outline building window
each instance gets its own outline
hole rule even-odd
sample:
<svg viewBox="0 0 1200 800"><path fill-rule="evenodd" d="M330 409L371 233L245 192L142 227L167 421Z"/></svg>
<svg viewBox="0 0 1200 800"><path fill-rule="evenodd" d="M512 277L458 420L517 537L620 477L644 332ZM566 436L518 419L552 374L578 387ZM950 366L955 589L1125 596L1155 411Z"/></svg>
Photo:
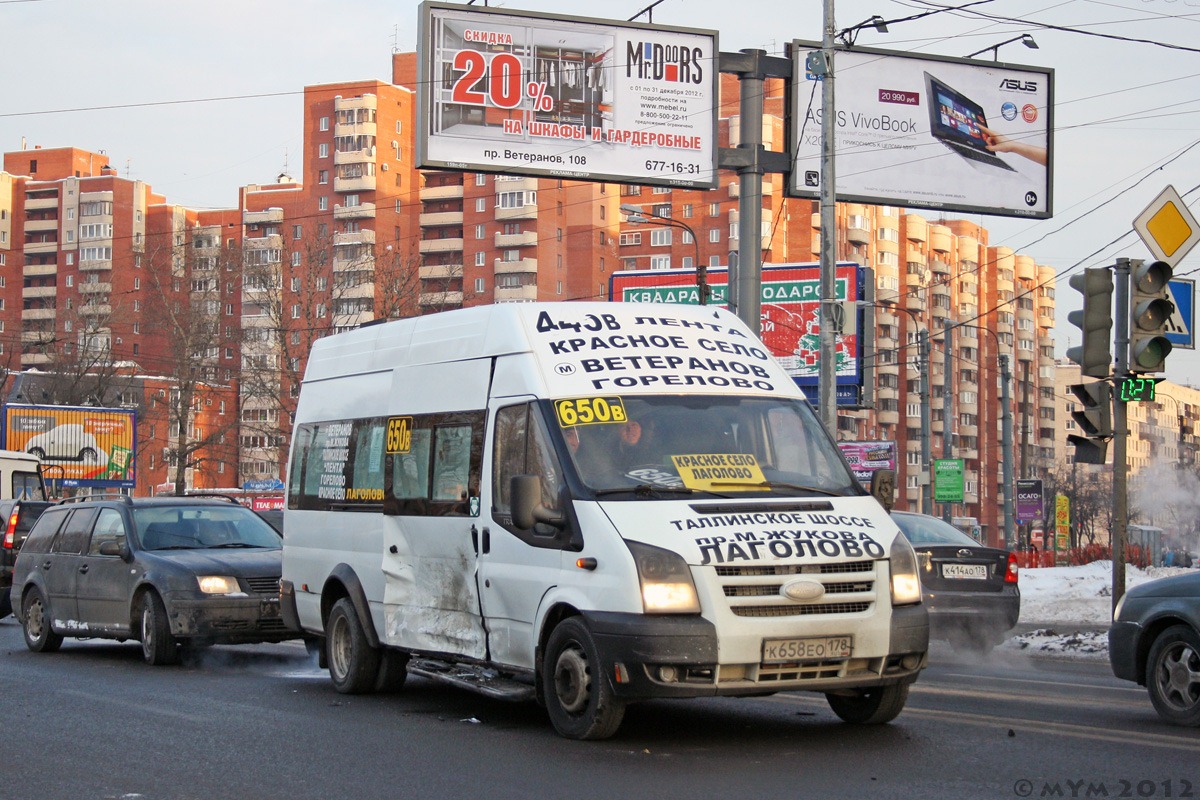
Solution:
<svg viewBox="0 0 1200 800"><path fill-rule="evenodd" d="M475 186L486 186L486 174L482 173L475 173Z"/></svg>
<svg viewBox="0 0 1200 800"><path fill-rule="evenodd" d="M329 198L325 196L318 197L318 206L320 211L327 211L329 206Z"/></svg>
<svg viewBox="0 0 1200 800"><path fill-rule="evenodd" d="M481 277L475 279L475 291L478 295L485 291L485 279Z"/></svg>
<svg viewBox="0 0 1200 800"><path fill-rule="evenodd" d="M621 233L619 236L619 244L623 246L626 245L641 245L642 236L641 232L634 232L632 233Z"/></svg>
<svg viewBox="0 0 1200 800"><path fill-rule="evenodd" d="M485 238L485 226L481 224L475 225L475 237L477 240L481 240Z"/></svg>
<svg viewBox="0 0 1200 800"><path fill-rule="evenodd" d="M654 270L663 270L670 269L671 263L671 258L668 254L661 256L652 256L650 260L650 267Z"/></svg>
<svg viewBox="0 0 1200 800"><path fill-rule="evenodd" d="M714 228L709 230L709 243L720 243L720 236L721 232L719 228Z"/></svg>
<svg viewBox="0 0 1200 800"><path fill-rule="evenodd" d="M319 118L319 131L329 131L330 118L327 116L323 116Z"/></svg>
<svg viewBox="0 0 1200 800"><path fill-rule="evenodd" d="M475 265L480 267L485 266L486 262L486 253L483 251L478 251L475 255Z"/></svg>
<svg viewBox="0 0 1200 800"><path fill-rule="evenodd" d="M668 228L659 228L651 231L651 238L650 242L652 246L670 246L672 242L672 230Z"/></svg>
<svg viewBox="0 0 1200 800"><path fill-rule="evenodd" d="M318 146L318 157L323 158L328 158L329 154L329 143L320 143Z"/></svg>
<svg viewBox="0 0 1200 800"><path fill-rule="evenodd" d="M481 197L476 199L475 204L475 211L478 213L484 213L486 210L486 198Z"/></svg>

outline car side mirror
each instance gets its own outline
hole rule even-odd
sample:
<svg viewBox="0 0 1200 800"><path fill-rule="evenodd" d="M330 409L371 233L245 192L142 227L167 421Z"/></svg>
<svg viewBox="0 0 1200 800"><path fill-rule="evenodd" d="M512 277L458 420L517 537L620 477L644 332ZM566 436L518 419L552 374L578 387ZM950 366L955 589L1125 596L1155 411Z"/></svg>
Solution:
<svg viewBox="0 0 1200 800"><path fill-rule="evenodd" d="M519 528L525 530L532 529L536 523L545 523L560 529L566 526L566 516L547 508L542 502L540 477L535 475L519 475L511 478L511 506L513 522Z"/></svg>
<svg viewBox="0 0 1200 800"><path fill-rule="evenodd" d="M879 469L872 473L870 489L871 495L877 499L887 512L891 512L895 502L896 478L895 471L890 469Z"/></svg>
<svg viewBox="0 0 1200 800"><path fill-rule="evenodd" d="M124 560L128 560L129 551L126 544L113 540L106 540L100 544L99 553L104 556L116 556L120 557Z"/></svg>

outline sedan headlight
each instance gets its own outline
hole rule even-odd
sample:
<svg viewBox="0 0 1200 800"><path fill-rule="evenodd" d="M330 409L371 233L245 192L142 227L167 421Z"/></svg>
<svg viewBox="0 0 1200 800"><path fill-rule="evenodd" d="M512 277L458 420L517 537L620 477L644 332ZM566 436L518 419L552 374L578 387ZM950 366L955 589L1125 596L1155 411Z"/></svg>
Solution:
<svg viewBox="0 0 1200 800"><path fill-rule="evenodd" d="M205 594L220 595L234 595L243 593L236 578L228 576L197 576L200 591Z"/></svg>
<svg viewBox="0 0 1200 800"><path fill-rule="evenodd" d="M891 591L893 605L908 605L920 602L922 598L915 551L905 536L897 535L892 542L890 553Z"/></svg>
<svg viewBox="0 0 1200 800"><path fill-rule="evenodd" d="M700 608L696 591L689 567L683 558L674 552L643 544L627 541L626 543L634 557L641 586L644 611L648 613L668 614L699 613Z"/></svg>

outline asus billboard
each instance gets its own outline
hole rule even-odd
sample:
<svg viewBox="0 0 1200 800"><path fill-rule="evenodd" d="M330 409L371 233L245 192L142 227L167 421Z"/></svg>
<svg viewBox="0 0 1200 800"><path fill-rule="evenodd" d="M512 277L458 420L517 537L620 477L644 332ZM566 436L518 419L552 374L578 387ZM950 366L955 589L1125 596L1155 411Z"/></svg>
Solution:
<svg viewBox="0 0 1200 800"><path fill-rule="evenodd" d="M1053 69L909 54L862 48L836 49L834 53L835 98L834 143L837 200L1040 219L1052 217L1053 113ZM807 65L808 54L821 49L816 42L793 42L794 73L790 137L796 154L788 190L792 196L818 198L821 190L822 85Z"/></svg>

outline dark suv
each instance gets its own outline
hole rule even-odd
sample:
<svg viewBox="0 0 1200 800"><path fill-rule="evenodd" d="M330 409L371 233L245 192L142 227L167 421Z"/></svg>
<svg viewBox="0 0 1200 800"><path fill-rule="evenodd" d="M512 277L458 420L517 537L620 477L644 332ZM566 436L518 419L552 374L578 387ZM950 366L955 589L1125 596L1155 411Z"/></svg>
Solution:
<svg viewBox="0 0 1200 800"><path fill-rule="evenodd" d="M46 501L22 500L1 500L0 505L0 565L0 619L12 613L9 594L12 584L13 568L17 553L34 523L44 510L54 504Z"/></svg>
<svg viewBox="0 0 1200 800"><path fill-rule="evenodd" d="M142 498L103 496L71 499L45 509L16 556L11 601L29 649L42 653L57 650L65 637L140 640L145 661L154 665L176 663L180 646L274 642L297 637L285 627L280 615L278 584L281 573L281 537L253 511L233 501L190 497Z"/></svg>

